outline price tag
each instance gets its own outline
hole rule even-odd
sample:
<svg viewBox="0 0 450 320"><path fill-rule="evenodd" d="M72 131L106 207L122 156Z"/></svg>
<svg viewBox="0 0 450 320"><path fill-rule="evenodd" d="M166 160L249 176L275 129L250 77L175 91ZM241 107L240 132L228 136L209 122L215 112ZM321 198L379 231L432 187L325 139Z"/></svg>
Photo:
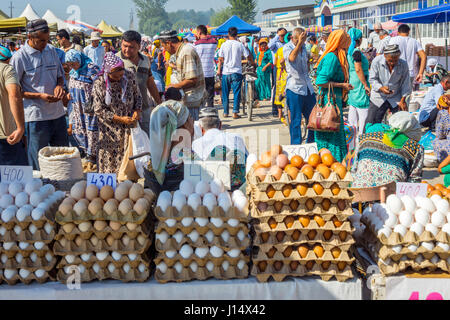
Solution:
<svg viewBox="0 0 450 320"><path fill-rule="evenodd" d="M312 144L294 145L290 145L282 146L284 153L287 154L287 155L290 160L293 156L298 155L302 157L306 162L310 155L319 153L317 143L310 143Z"/></svg>
<svg viewBox="0 0 450 320"><path fill-rule="evenodd" d="M421 197L426 197L427 195L427 184L421 183L408 183L398 182L396 185L396 195L400 197L407 195L413 198L420 196Z"/></svg>
<svg viewBox="0 0 450 320"><path fill-rule="evenodd" d="M9 183L16 182L26 183L32 181L33 179L33 170L31 166L0 166L0 170L1 182Z"/></svg>
<svg viewBox="0 0 450 320"><path fill-rule="evenodd" d="M105 186L107 185L111 186L115 191L117 184L117 175L115 174L106 174L92 173L88 173L87 176L87 185L95 185L100 189Z"/></svg>
<svg viewBox="0 0 450 320"><path fill-rule="evenodd" d="M221 180L227 190L231 190L231 184L230 161L184 161L184 179L196 184L201 181L209 182L215 179Z"/></svg>

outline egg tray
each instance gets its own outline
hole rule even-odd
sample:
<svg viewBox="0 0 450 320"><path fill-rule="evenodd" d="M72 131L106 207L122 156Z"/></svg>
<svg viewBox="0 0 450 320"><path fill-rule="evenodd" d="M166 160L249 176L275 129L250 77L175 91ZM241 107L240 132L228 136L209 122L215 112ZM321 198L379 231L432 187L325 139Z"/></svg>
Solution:
<svg viewBox="0 0 450 320"><path fill-rule="evenodd" d="M228 211L224 211L221 206L215 206L211 212L206 206L199 206L196 211L191 207L187 205L184 205L180 212L176 207L170 206L165 210L163 211L161 207L156 207L155 212L156 218L160 221L164 221L168 219L174 219L180 222L184 218L219 218L225 221L231 219L235 219L241 222L246 223L248 222L248 212L245 213L232 206Z"/></svg>
<svg viewBox="0 0 450 320"><path fill-rule="evenodd" d="M170 250L180 250L183 245L187 244L194 248L201 247L209 247L216 246L224 250L237 249L244 250L250 246L251 241L247 233L247 235L242 242L238 237L231 236L226 243L221 236L215 236L212 242L209 242L206 237L200 236L195 243L188 236L184 236L179 244L174 238L170 238L163 244L158 238L155 243L156 250L160 252L164 252Z"/></svg>
<svg viewBox="0 0 450 320"><path fill-rule="evenodd" d="M293 231L298 230L303 233L307 233L312 230L317 230L315 231L323 230L327 231L327 230L339 232L344 231L351 233L353 233L354 229L349 221L344 221L340 227L336 227L332 221L326 221L324 226L320 227L315 220L312 219L307 227L303 226L297 218L289 229L283 221L277 221L277 225L273 230L268 223L263 223L251 224L257 234L266 232Z"/></svg>
<svg viewBox="0 0 450 320"><path fill-rule="evenodd" d="M326 189L318 196L313 189L309 188L305 195L301 195L298 190L294 189L290 192L289 196L285 196L282 191L276 191L273 197L269 198L266 192L264 192L257 190L253 190L251 193L251 199L256 202L264 202L268 203L281 201L292 200L303 200L303 203L307 201L308 199L312 199L316 202L322 202L319 200L325 199L336 200L347 200L351 201L354 197L350 190L345 189L341 189L337 195L334 195L330 189Z"/></svg>
<svg viewBox="0 0 450 320"><path fill-rule="evenodd" d="M438 263L434 264L429 260L425 260L419 264L412 260L400 261L399 263L395 263L391 262L391 263L387 265L382 262L377 263L380 270L384 275L388 276L400 273L403 273L410 269L416 272L423 273L433 272L439 270L440 270L446 273L450 273L450 264L444 260L440 260Z"/></svg>
<svg viewBox="0 0 450 320"><path fill-rule="evenodd" d="M197 271L194 273L190 267L183 268L180 274L173 268L168 268L166 272L162 273L159 269L156 269L155 274L155 278L159 283L164 284L170 282L175 282L179 283L184 282L198 280L203 281L208 279L213 278L220 280L241 279L248 278L249 274L249 268L246 263L244 267L241 271L237 266L230 265L226 271L224 270L222 266L215 266L213 270L209 271L206 267L198 267Z"/></svg>
<svg viewBox="0 0 450 320"><path fill-rule="evenodd" d="M236 236L238 232L242 230L245 234L249 233L248 225L243 223L239 223L237 227L233 227L226 223L223 223L221 227L217 227L210 222L203 227L197 224L195 221L188 227L183 226L179 221L173 227L169 227L166 223L161 221L157 223L155 230L155 234L159 234L165 231L172 237L177 231L181 231L185 235L189 234L195 230L202 236L206 234L211 230L215 236L220 236L226 229L230 234L232 236Z"/></svg>
<svg viewBox="0 0 450 320"><path fill-rule="evenodd" d="M124 215L118 210L109 215L105 211L101 210L94 215L87 210L86 210L79 215L73 210L70 211L64 216L59 210L56 212L55 219L58 224L63 225L69 223L74 223L79 224L83 222L92 221L110 221L119 222L123 224L129 223L142 224L150 213L151 209L150 211L140 215L135 211L133 210L128 213Z"/></svg>
<svg viewBox="0 0 450 320"><path fill-rule="evenodd" d="M141 272L137 269L131 268L129 272L125 273L122 269L117 269L112 273L107 269L100 269L97 274L93 269L86 269L80 276L80 282L85 283L97 280L101 281L110 279L113 280L117 280L121 281L125 283L132 282L146 282L150 277L152 269L148 268L143 272ZM63 269L59 269L57 275L57 280L66 285L67 280L73 281L74 273L66 274Z"/></svg>
<svg viewBox="0 0 450 320"><path fill-rule="evenodd" d="M320 263L326 261L337 262L345 262L350 264L356 259L353 257L351 257L349 252L350 246L343 248L338 258L334 258L330 250L324 250L324 253L322 257L317 257L313 250L309 250L305 258L301 257L298 251L293 249L290 256L285 257L282 252L278 251L271 257L268 256L267 252L264 252L261 250L255 255L252 258L253 263L256 264L260 261L284 261L289 262L293 261L302 262L305 264L309 261L314 261Z"/></svg>
<svg viewBox="0 0 450 320"><path fill-rule="evenodd" d="M346 176L342 180L333 170L327 180L319 173L321 172L315 171L312 179L308 179L308 178L303 172L299 172L296 179L292 179L287 173L283 171L282 177L278 180L268 173L263 181L261 181L260 178L255 175L255 171L253 167L247 175L247 182L252 186L263 192L265 192L271 184L275 190L281 190L286 184L295 185L302 183L311 184L318 182L325 188L328 188L335 183L337 183L341 189L348 188L353 181L351 173L347 172Z"/></svg>
<svg viewBox="0 0 450 320"><path fill-rule="evenodd" d="M2 242L26 242L30 243L39 242L43 242L47 244L52 242L55 238L56 233L54 227L49 235L44 229L39 229L33 234L27 229L23 230L18 235L12 230L8 230L2 237Z"/></svg>
<svg viewBox="0 0 450 320"><path fill-rule="evenodd" d="M347 264L341 272L335 263L331 263L329 268L325 270L322 266L316 263L309 271L305 265L299 263L296 269L292 270L288 261L282 261L284 266L278 271L274 266L272 261L267 261L267 266L264 271L260 271L256 263L252 266L251 275L257 278L258 282L268 282L271 278L277 282L282 282L285 278L290 277L318 276L324 281L330 281L333 277L340 282L344 282L354 277L351 265Z"/></svg>
<svg viewBox="0 0 450 320"><path fill-rule="evenodd" d="M179 261L183 266L187 268L191 263L195 261L199 267L205 267L210 260L215 266L220 266L224 261L228 261L232 265L236 265L240 260L244 260L248 264L250 260L250 257L241 252L238 257L234 258L230 257L225 252L222 257L218 258L213 257L209 252L204 258L200 258L193 253L188 259L184 259L178 252L174 258L169 258L163 253L159 252L154 260L155 266L162 262L166 263L167 267L173 267Z"/></svg>
<svg viewBox="0 0 450 320"><path fill-rule="evenodd" d="M118 260L114 260L110 254L105 260L100 260L93 254L88 261L82 260L80 256L76 256L74 261L71 263L67 262L66 258L62 256L62 258L56 267L58 269L62 269L66 266L77 265L82 265L88 268L90 268L96 263L102 268L106 269L111 262L117 268L122 268L127 262L131 268L137 268L142 262L149 269L152 259L148 257L146 253L143 254L139 255L138 254L135 260L130 260L128 256L124 255Z"/></svg>
<svg viewBox="0 0 450 320"><path fill-rule="evenodd" d="M31 216L27 216L23 221L19 221L16 216L8 222L2 222L0 227L4 227L7 231L9 231L13 230L15 226L19 226L24 230L29 228L29 226L33 224L37 229L43 229L43 228L47 222L55 228L56 223L55 222L55 215L49 209L40 220L33 220Z"/></svg>
<svg viewBox="0 0 450 320"><path fill-rule="evenodd" d="M30 256L33 252L37 254L38 257L44 257L47 252L52 252L51 245L52 244L45 244L43 248L40 250L37 249L31 245L28 246L25 250L20 248L16 243L11 249L7 250L6 250L3 246L0 251L1 254L5 254L8 258L13 258L18 253L22 254L23 257L26 258Z"/></svg>
<svg viewBox="0 0 450 320"><path fill-rule="evenodd" d="M55 255L63 256L66 255L79 255L85 253L98 252L111 251L115 251L121 254L142 254L147 251L150 247L152 243L152 239L148 238L144 243L145 244L140 244L137 240L131 239L128 245L126 247L121 240L115 240L111 246L104 240L99 240L95 247L90 240L82 240L81 245L77 246L75 242L66 240L64 247L61 243L60 240L55 242L53 246L53 251Z"/></svg>
<svg viewBox="0 0 450 320"><path fill-rule="evenodd" d="M48 271L46 271L43 277L38 278L34 273L31 273L27 278L23 278L17 273L14 277L10 279L6 279L4 275L3 274L0 278L4 281L9 285L16 285L18 282L27 285L31 284L34 280L40 284L47 283L45 282L51 281L55 281L57 277L50 275Z"/></svg>
<svg viewBox="0 0 450 320"><path fill-rule="evenodd" d="M49 271L53 269L57 262L57 257L53 255L53 260L49 261L44 257L38 257L34 263L29 257L23 259L21 263L18 263L15 258L10 258L4 263L0 262L0 269L25 269L32 272L36 271L38 269L44 269L45 271Z"/></svg>

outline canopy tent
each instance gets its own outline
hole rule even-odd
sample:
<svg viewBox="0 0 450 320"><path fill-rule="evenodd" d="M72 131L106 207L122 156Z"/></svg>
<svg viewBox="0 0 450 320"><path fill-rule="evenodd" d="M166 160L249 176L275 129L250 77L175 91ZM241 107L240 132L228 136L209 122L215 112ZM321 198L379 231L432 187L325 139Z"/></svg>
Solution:
<svg viewBox="0 0 450 320"><path fill-rule="evenodd" d="M450 4L444 4L442 5L434 6L424 9L411 11L411 12L395 15L392 19L394 22L407 23L430 24L435 23L444 23L450 21Z"/></svg>
<svg viewBox="0 0 450 320"><path fill-rule="evenodd" d="M117 27L118 30L123 33L127 31L125 30L119 26L120 27Z"/></svg>
<svg viewBox="0 0 450 320"><path fill-rule="evenodd" d="M5 33L21 32L20 31L26 32L27 19L24 17L19 17L21 18L6 19L0 20L0 32Z"/></svg>
<svg viewBox="0 0 450 320"><path fill-rule="evenodd" d="M261 28L250 24L244 21L238 17L234 15L228 20L223 24L217 28L211 31L211 35L219 36L220 35L227 35L228 33L228 29L231 27L236 27L238 30L238 34L257 33L261 31Z"/></svg>
<svg viewBox="0 0 450 320"><path fill-rule="evenodd" d="M81 32L86 33L84 34L89 34L94 31L99 32L101 32L101 30L100 30L94 26L91 25L78 20L74 21L70 20L65 20L64 22L74 27Z"/></svg>
<svg viewBox="0 0 450 320"><path fill-rule="evenodd" d="M389 21L382 23L381 24L383 29L386 30L393 30L397 29L397 27L401 24L392 20L389 20Z"/></svg>
<svg viewBox="0 0 450 320"><path fill-rule="evenodd" d="M51 10L47 10L43 17L41 17L45 20L46 20L49 25L56 24L58 30L61 29L65 29L69 31L70 32L75 30L79 31L80 28L78 28L73 25L71 25L67 23L61 19L58 18Z"/></svg>
<svg viewBox="0 0 450 320"><path fill-rule="evenodd" d="M122 36L122 32L117 31L119 30L114 30L114 28L109 25L103 20L102 20L98 26L96 27L102 31L101 37L104 38L111 38L120 37Z"/></svg>
<svg viewBox="0 0 450 320"><path fill-rule="evenodd" d="M27 4L26 8L24 10L20 16L18 17L24 17L30 21L33 20L40 19L39 15L36 12L32 7L31 4Z"/></svg>
<svg viewBox="0 0 450 320"><path fill-rule="evenodd" d="M9 19L9 16L5 14L1 9L0 11L0 20Z"/></svg>

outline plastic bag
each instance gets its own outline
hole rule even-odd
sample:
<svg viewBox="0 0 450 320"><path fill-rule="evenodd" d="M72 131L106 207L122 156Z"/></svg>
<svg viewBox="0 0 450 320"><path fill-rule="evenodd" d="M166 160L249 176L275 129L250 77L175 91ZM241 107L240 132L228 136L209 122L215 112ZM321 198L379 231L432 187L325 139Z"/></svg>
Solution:
<svg viewBox="0 0 450 320"><path fill-rule="evenodd" d="M421 139L419 142L419 144L423 146L425 150L433 150L433 143L436 138L436 136L430 131L428 131Z"/></svg>
<svg viewBox="0 0 450 320"><path fill-rule="evenodd" d="M135 165L133 160L129 160L129 158L133 156L132 137L132 135L129 135L127 147L125 151L124 157L121 164L117 178L118 181L121 182L128 180L135 182L137 182L139 178Z"/></svg>
<svg viewBox="0 0 450 320"><path fill-rule="evenodd" d="M137 127L131 129L132 143L132 156L136 156L146 152L150 152L150 141L149 136L141 128L138 124ZM141 178L144 178L144 167L146 167L150 160L150 155L145 156L141 157L134 160L135 167L138 174Z"/></svg>

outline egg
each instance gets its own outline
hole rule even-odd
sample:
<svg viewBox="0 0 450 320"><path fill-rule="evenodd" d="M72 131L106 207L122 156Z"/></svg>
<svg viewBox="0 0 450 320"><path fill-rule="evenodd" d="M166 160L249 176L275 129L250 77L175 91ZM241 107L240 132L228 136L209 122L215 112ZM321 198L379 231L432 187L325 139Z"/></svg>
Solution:
<svg viewBox="0 0 450 320"><path fill-rule="evenodd" d="M403 247L402 245L394 245L396 246L392 246L392 250L396 253L400 253Z"/></svg>
<svg viewBox="0 0 450 320"><path fill-rule="evenodd" d="M203 206L207 207L210 212L211 210L211 213L216 205L217 207L217 200L215 195L211 193L208 193L204 195L203 200Z"/></svg>
<svg viewBox="0 0 450 320"><path fill-rule="evenodd" d="M165 231L160 232L162 233L156 234L156 240L158 240L163 244L165 244L167 241L169 237L169 234Z"/></svg>
<svg viewBox="0 0 450 320"><path fill-rule="evenodd" d="M219 196L221 193L225 192L225 187L223 183L220 179L215 179L210 182L210 186L211 194L212 192L215 196Z"/></svg>
<svg viewBox="0 0 450 320"><path fill-rule="evenodd" d="M102 187L100 191L100 198L105 202L113 198L114 196L114 191L112 187L107 185L103 187Z"/></svg>
<svg viewBox="0 0 450 320"><path fill-rule="evenodd" d="M102 261L106 259L109 255L110 254L106 251L102 252L97 252L96 254L96 258L100 261Z"/></svg>
<svg viewBox="0 0 450 320"><path fill-rule="evenodd" d="M8 280L9 280L16 276L17 274L17 270L13 269L5 269L3 273L4 277Z"/></svg>
<svg viewBox="0 0 450 320"><path fill-rule="evenodd" d="M92 227L92 223L89 221L85 222L83 222L78 225L78 229L82 232L88 232Z"/></svg>
<svg viewBox="0 0 450 320"><path fill-rule="evenodd" d="M76 258L74 255L67 255L63 257L65 258L65 259L69 264L73 264Z"/></svg>
<svg viewBox="0 0 450 320"><path fill-rule="evenodd" d="M415 233L416 233L417 236L419 236L423 233L424 227L423 225L417 222L416 222L411 225L410 230L411 231Z"/></svg>
<svg viewBox="0 0 450 320"><path fill-rule="evenodd" d="M225 243L227 243L229 241L230 237L230 232L229 234L228 230L224 230L221 235L222 238Z"/></svg>
<svg viewBox="0 0 450 320"><path fill-rule="evenodd" d="M17 253L15 256L15 260L16 260L18 264L21 264L24 258L22 254L21 253Z"/></svg>
<svg viewBox="0 0 450 320"><path fill-rule="evenodd" d="M39 204L40 203L44 200L45 196L40 192L35 192L30 195L30 204L34 206L32 207L37 207Z"/></svg>
<svg viewBox="0 0 450 320"><path fill-rule="evenodd" d="M111 247L111 245L112 247L115 241L116 241L112 235L110 234L106 237L106 241L107 245Z"/></svg>
<svg viewBox="0 0 450 320"><path fill-rule="evenodd" d="M239 230L239 233L238 231L237 236L240 241L244 241L244 240L246 236L243 230Z"/></svg>
<svg viewBox="0 0 450 320"><path fill-rule="evenodd" d="M406 195L401 198L401 199L403 203L405 210L406 211L411 213L415 211L416 209L416 204L415 200L411 197L407 195Z"/></svg>
<svg viewBox="0 0 450 320"><path fill-rule="evenodd" d="M447 212L448 214L450 208L449 203L447 200L442 199L437 202L436 207L437 211L441 213L442 214L447 215Z"/></svg>
<svg viewBox="0 0 450 320"><path fill-rule="evenodd" d="M118 201L120 202L128 198L129 194L129 190L130 188L126 185L122 183L116 188L116 189L114 193L114 198Z"/></svg>
<svg viewBox="0 0 450 320"><path fill-rule="evenodd" d="M0 199L0 207L2 208L6 208L11 205L14 204L14 197L9 194L4 194Z"/></svg>
<svg viewBox="0 0 450 320"><path fill-rule="evenodd" d="M141 185L137 183L136 183L134 184L133 184L129 191L129 197L132 201L136 202L136 201L144 196L144 187Z"/></svg>
<svg viewBox="0 0 450 320"><path fill-rule="evenodd" d="M85 181L81 181L81 182L76 183L71 189L70 193L71 197L78 201L79 200L84 198L85 197L86 183Z"/></svg>
<svg viewBox="0 0 450 320"><path fill-rule="evenodd" d="M186 244L182 246L179 252L183 259L188 259L194 252L194 251L190 245Z"/></svg>
<svg viewBox="0 0 450 320"><path fill-rule="evenodd" d="M213 242L214 236L214 234L210 229L204 236L207 240L209 243Z"/></svg>
<svg viewBox="0 0 450 320"><path fill-rule="evenodd" d="M231 198L234 203L237 200L235 199L242 198L246 198L245 194L240 190L237 190L233 191Z"/></svg>
<svg viewBox="0 0 450 320"><path fill-rule="evenodd" d="M80 256L81 258L84 262L88 262L91 258L92 257L92 253L85 253Z"/></svg>
<svg viewBox="0 0 450 320"><path fill-rule="evenodd" d="M205 227L208 223L209 222L208 218L204 218L198 217L199 218L195 218L195 222L201 227Z"/></svg>
<svg viewBox="0 0 450 320"><path fill-rule="evenodd" d="M232 258L236 258L240 255L241 251L238 249L231 249L231 250L227 252L228 256L230 256Z"/></svg>
<svg viewBox="0 0 450 320"><path fill-rule="evenodd" d="M183 269L183 265L179 262L177 262L173 267L178 274L182 274L181 273Z"/></svg>
<svg viewBox="0 0 450 320"><path fill-rule="evenodd" d="M187 203L189 207L190 206L195 212L202 203L202 200L200 195L195 193L194 193L190 195L189 196Z"/></svg>
<svg viewBox="0 0 450 320"><path fill-rule="evenodd" d="M17 234L15 235L19 235L22 231L22 228L18 225L16 225L13 230L15 230L13 231Z"/></svg>
<svg viewBox="0 0 450 320"><path fill-rule="evenodd" d="M184 235L179 229L173 236L173 238L178 242L176 243L181 243L182 239L183 241Z"/></svg>
<svg viewBox="0 0 450 320"><path fill-rule="evenodd" d="M442 231L446 233L450 236L450 223L445 224L442 228Z"/></svg>
<svg viewBox="0 0 450 320"><path fill-rule="evenodd" d="M438 233L438 228L434 225L430 223L428 223L427 225L426 223L425 230L430 232L435 237Z"/></svg>
<svg viewBox="0 0 450 320"><path fill-rule="evenodd" d="M398 219L396 215L389 213L387 218L384 222L384 226L385 226L392 229L397 225L398 221Z"/></svg>
<svg viewBox="0 0 450 320"><path fill-rule="evenodd" d="M118 201L114 199L107 200L103 207L103 209L107 215L111 215L118 211L118 207L119 205Z"/></svg>
<svg viewBox="0 0 450 320"><path fill-rule="evenodd" d="M187 204L186 198L183 194L179 193L178 194L174 194L173 200L172 202L172 206L176 208L179 211L181 211L183 207Z"/></svg>
<svg viewBox="0 0 450 320"><path fill-rule="evenodd" d="M201 259L205 258L209 251L208 248L200 247L199 247L195 249L195 255Z"/></svg>
<svg viewBox="0 0 450 320"><path fill-rule="evenodd" d="M440 261L438 260L440 260L438 255L435 254L430 260L431 263L435 265Z"/></svg>
<svg viewBox="0 0 450 320"><path fill-rule="evenodd" d="M436 204L442 199L441 196L437 195L432 195L430 198L436 207Z"/></svg>
<svg viewBox="0 0 450 320"><path fill-rule="evenodd" d="M166 273L168 268L166 263L163 261L158 264L156 266L157 269L160 270L161 273L164 274Z"/></svg>
<svg viewBox="0 0 450 320"><path fill-rule="evenodd" d="M73 210L75 211L78 216L80 216L88 210L88 208L85 203L86 202L79 201L73 206Z"/></svg>
<svg viewBox="0 0 450 320"><path fill-rule="evenodd" d="M227 222L229 226L230 224L230 226L235 228L238 227L239 223L239 220L232 218L233 219L229 219Z"/></svg>
<svg viewBox="0 0 450 320"><path fill-rule="evenodd" d="M13 219L16 214L16 212L12 209L5 209L1 214L1 220L5 223L6 223Z"/></svg>
<svg viewBox="0 0 450 320"><path fill-rule="evenodd" d="M28 217L31 216L31 210L30 210L27 208L23 207L19 209L16 214L17 220L22 222L23 221Z"/></svg>
<svg viewBox="0 0 450 320"><path fill-rule="evenodd" d="M201 181L197 183L195 187L195 193L196 193L203 197L206 194L210 192L210 187L209 183L204 181Z"/></svg>
<svg viewBox="0 0 450 320"><path fill-rule="evenodd" d="M412 252L416 252L418 248L418 246L414 244L412 244L407 247L409 251L410 250Z"/></svg>
<svg viewBox="0 0 450 320"><path fill-rule="evenodd" d="M421 209L416 210L415 214L415 218L416 222L420 223L422 226L426 226L428 223L430 219L430 215L428 211L425 209L421 208Z"/></svg>
<svg viewBox="0 0 450 320"><path fill-rule="evenodd" d="M173 250L170 250L166 251L165 255L166 253L166 255L169 259L173 259L177 254L177 251Z"/></svg>
<svg viewBox="0 0 450 320"><path fill-rule="evenodd" d="M403 204L401 200L395 195L391 195L387 197L386 203L389 210L391 212L395 214L399 214L403 207Z"/></svg>
<svg viewBox="0 0 450 320"><path fill-rule="evenodd" d="M44 242L38 241L34 243L34 247L38 250L42 250L44 248L45 244Z"/></svg>
<svg viewBox="0 0 450 320"><path fill-rule="evenodd" d="M432 213L436 211L436 208L432 200L428 198L422 197L417 197L416 200L417 206L422 209L426 210L427 212Z"/></svg>
<svg viewBox="0 0 450 320"><path fill-rule="evenodd" d="M394 231L395 232L399 234L403 237L404 237L407 231L406 227L400 224L400 225L395 226Z"/></svg>
<svg viewBox="0 0 450 320"><path fill-rule="evenodd" d="M221 266L222 266L223 270L226 271L227 271L230 265L230 263L226 260L224 260Z"/></svg>
<svg viewBox="0 0 450 320"><path fill-rule="evenodd" d="M45 211L42 209L38 207L38 208L33 209L32 213L31 211L31 216L33 220L37 221L41 219L45 214Z"/></svg>
<svg viewBox="0 0 450 320"><path fill-rule="evenodd" d="M244 212L248 207L248 199L245 197L238 197L238 198L234 200L234 205L239 211Z"/></svg>
<svg viewBox="0 0 450 320"><path fill-rule="evenodd" d="M219 202L227 200L228 201L231 203L233 201L232 198L228 192L224 192L220 194L219 194L217 198L218 203Z"/></svg>
<svg viewBox="0 0 450 320"><path fill-rule="evenodd" d="M100 265L97 263L95 263L92 267L92 268L95 273L99 273L101 269ZM131 267L127 264L123 266L123 271L124 269L125 273L129 273L128 272L130 268Z"/></svg>
<svg viewBox="0 0 450 320"><path fill-rule="evenodd" d="M378 232L377 235L380 236L382 234L384 234L388 239L392 232L393 231L389 228L383 227L385 228L381 228Z"/></svg>
<svg viewBox="0 0 450 320"><path fill-rule="evenodd" d="M118 209L122 214L122 215L126 215L130 213L132 210L134 205L131 199L126 199L122 201L119 206Z"/></svg>
<svg viewBox="0 0 450 320"><path fill-rule="evenodd" d="M222 219L220 218L211 218L210 222L211 220L211 222L216 228L220 228L223 224L224 223Z"/></svg>
<svg viewBox="0 0 450 320"><path fill-rule="evenodd" d="M94 229L98 231L102 231L103 230L108 226L107 222L99 220L97 221L95 221L93 227L94 225Z"/></svg>
<svg viewBox="0 0 450 320"><path fill-rule="evenodd" d="M110 273L114 273L114 272L116 268L113 263L109 263L111 264L108 264L107 268Z"/></svg>
<svg viewBox="0 0 450 320"><path fill-rule="evenodd" d="M214 264L210 261L208 261L206 265L207 270L210 272L212 272L214 269Z"/></svg>
<svg viewBox="0 0 450 320"><path fill-rule="evenodd" d="M143 215L149 211L150 207L150 202L145 198L140 198L135 204L133 208L133 210L139 214L139 215Z"/></svg>
<svg viewBox="0 0 450 320"><path fill-rule="evenodd" d="M3 195L8 193L9 191L8 192L9 186L9 184L7 183L2 182L1 184L0 182L0 195Z"/></svg>
<svg viewBox="0 0 450 320"><path fill-rule="evenodd" d="M76 246L80 247L82 245L83 241L83 239L79 236L75 238L75 242ZM98 239L94 234L90 239L91 242L95 247L98 243Z"/></svg>
<svg viewBox="0 0 450 320"><path fill-rule="evenodd" d="M31 224L30 225L28 229L31 234L34 235L38 229L37 228L35 225Z"/></svg>
<svg viewBox="0 0 450 320"><path fill-rule="evenodd" d="M8 191L11 196L16 197L19 193L23 192L24 188L23 184L19 182L13 182L9 184Z"/></svg>
<svg viewBox="0 0 450 320"><path fill-rule="evenodd" d="M441 212L437 211L431 215L431 223L435 226L439 228L443 226L445 223L446 222L446 218ZM445 200L444 200L444 201L448 202Z"/></svg>
<svg viewBox="0 0 450 320"><path fill-rule="evenodd" d="M135 261L137 259L138 255L136 254L129 254L127 255L129 260L131 261Z"/></svg>
<svg viewBox="0 0 450 320"><path fill-rule="evenodd" d="M434 248L435 247L433 242L422 242L420 245L429 251L432 251Z"/></svg>
<svg viewBox="0 0 450 320"><path fill-rule="evenodd" d="M406 211L402 211L399 216L399 221L405 228L409 228L413 222L413 216L410 212L405 210Z"/></svg>

